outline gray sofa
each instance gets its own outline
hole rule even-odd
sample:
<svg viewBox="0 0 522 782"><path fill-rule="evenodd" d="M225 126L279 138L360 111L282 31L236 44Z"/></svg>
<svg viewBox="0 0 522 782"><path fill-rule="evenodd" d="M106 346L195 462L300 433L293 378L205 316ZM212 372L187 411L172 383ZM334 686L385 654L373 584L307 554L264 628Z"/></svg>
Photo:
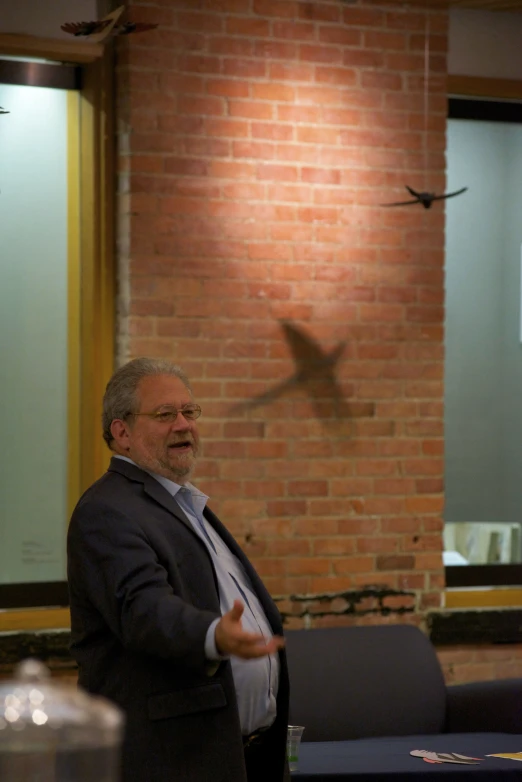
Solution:
<svg viewBox="0 0 522 782"><path fill-rule="evenodd" d="M413 736L431 736L448 733L522 733L522 679L512 679L446 686L435 650L428 638L416 627L405 625L346 627L287 631L285 635L291 687L290 722L305 726L304 742L340 741L378 737Z"/></svg>

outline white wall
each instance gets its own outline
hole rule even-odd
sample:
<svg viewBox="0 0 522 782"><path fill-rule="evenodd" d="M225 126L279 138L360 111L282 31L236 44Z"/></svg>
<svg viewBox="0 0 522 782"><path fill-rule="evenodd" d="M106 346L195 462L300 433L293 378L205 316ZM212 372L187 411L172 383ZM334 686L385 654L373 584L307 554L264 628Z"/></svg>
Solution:
<svg viewBox="0 0 522 782"><path fill-rule="evenodd" d="M97 0L0 0L0 33L14 33L32 35L49 38L57 38L75 40L69 35L61 31L60 27L64 22L87 21L97 18Z"/></svg>
<svg viewBox="0 0 522 782"><path fill-rule="evenodd" d="M451 9L450 15L448 65L448 73L481 77L515 79L522 79L522 13L491 12L471 9Z"/></svg>

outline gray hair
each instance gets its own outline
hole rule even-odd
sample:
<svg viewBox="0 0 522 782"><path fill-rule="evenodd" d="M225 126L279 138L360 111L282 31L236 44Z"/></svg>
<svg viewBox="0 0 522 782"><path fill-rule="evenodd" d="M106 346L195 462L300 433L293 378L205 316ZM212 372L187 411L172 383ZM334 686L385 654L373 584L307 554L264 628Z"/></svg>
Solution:
<svg viewBox="0 0 522 782"><path fill-rule="evenodd" d="M116 371L108 382L103 399L103 410L102 417L103 437L109 448L113 439L110 427L115 418L123 420L132 413L136 412L139 406L139 401L137 397L137 390L139 382L146 377L160 375L170 375L179 378L192 395L192 389L187 376L179 366L165 359L141 357L131 360Z"/></svg>

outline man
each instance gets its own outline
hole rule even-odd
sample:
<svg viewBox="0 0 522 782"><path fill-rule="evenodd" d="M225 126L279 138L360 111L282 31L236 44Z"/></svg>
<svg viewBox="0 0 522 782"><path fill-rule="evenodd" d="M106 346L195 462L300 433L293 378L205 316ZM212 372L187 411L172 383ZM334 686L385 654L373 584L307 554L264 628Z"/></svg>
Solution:
<svg viewBox="0 0 522 782"><path fill-rule="evenodd" d="M74 511L68 534L68 572L72 629L71 651L79 666L79 682L87 690L107 696L122 707L126 714L126 732L123 749L123 782L280 782L288 775L285 755L288 714L288 680L279 613L245 554L206 504L207 497L188 482L195 466L199 442L196 420L202 411L193 398L188 380L180 368L163 360L139 358L116 370L105 391L103 413L103 437L114 453L107 473L85 492Z"/></svg>

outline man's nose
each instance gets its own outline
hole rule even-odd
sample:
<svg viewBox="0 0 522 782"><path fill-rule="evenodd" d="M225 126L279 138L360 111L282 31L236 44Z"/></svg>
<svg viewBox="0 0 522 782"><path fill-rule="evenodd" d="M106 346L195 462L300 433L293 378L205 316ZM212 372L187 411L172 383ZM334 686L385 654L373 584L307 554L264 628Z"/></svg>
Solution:
<svg viewBox="0 0 522 782"><path fill-rule="evenodd" d="M181 410L177 410L177 415L175 419L172 423L171 428L177 431L182 430L186 430L191 428L191 422L182 414Z"/></svg>

